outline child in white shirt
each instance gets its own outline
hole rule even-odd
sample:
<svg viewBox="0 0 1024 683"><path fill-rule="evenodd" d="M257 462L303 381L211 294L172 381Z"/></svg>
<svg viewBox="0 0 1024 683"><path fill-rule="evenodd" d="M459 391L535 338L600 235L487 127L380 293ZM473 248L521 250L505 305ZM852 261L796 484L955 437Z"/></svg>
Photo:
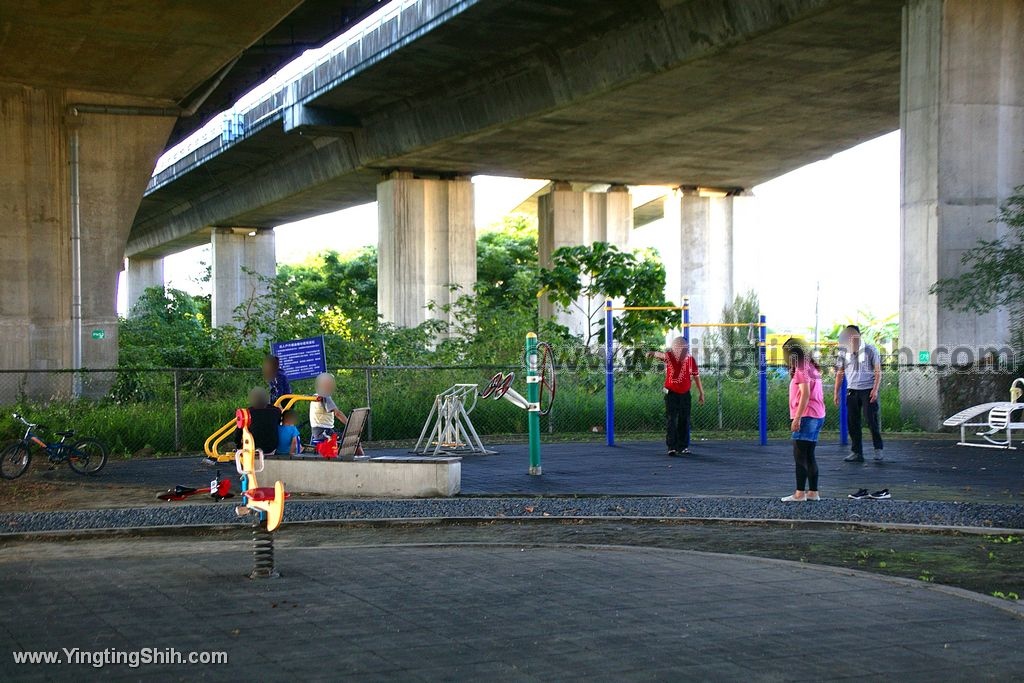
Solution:
<svg viewBox="0 0 1024 683"><path fill-rule="evenodd" d="M312 430L312 440L315 442L327 439L334 431L336 417L343 425L347 424L347 417L336 405L331 396L336 389L336 381L333 375L329 373L323 373L317 376L315 386L318 400L310 403L309 419Z"/></svg>

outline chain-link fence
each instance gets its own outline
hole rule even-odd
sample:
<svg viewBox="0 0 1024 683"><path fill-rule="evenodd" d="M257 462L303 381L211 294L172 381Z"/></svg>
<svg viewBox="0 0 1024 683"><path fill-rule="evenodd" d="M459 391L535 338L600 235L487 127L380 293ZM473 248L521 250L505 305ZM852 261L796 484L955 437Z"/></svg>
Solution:
<svg viewBox="0 0 1024 683"><path fill-rule="evenodd" d="M236 408L244 405L249 388L264 384L259 371L230 369L122 369L79 372L83 400L68 400L76 374L69 371L0 371L0 436L11 439L21 431L9 414L16 411L52 430L70 429L105 440L116 454L199 452L208 436L232 417ZM378 366L335 369L339 387L334 398L343 410L370 405L372 418L366 436L368 441L410 444L418 437L436 394L456 383L478 383L482 388L494 373L518 368L491 366L458 367ZM1011 377L1002 373L929 365L899 365L889 362L885 366L880 394L882 427L889 432L937 430L941 418L975 403L1004 399ZM693 405L692 421L696 438L755 439L758 428L759 395L757 369L740 364L703 364L700 368L706 399L704 406ZM556 400L550 415L541 421L547 440L602 440L605 429L605 373L598 362L559 367ZM617 369L615 375L615 427L618 440L661 438L664 425L663 366L655 363ZM504 401L480 401L471 416L474 425L487 442L521 440L527 432L526 413ZM788 434L788 373L782 367L768 367L768 428L774 437ZM835 375L827 366L822 372L828 413L824 431L838 433L838 411L830 405ZM294 393L313 393L313 379L293 382ZM300 429L306 424L306 405L298 405ZM525 393L521 375L514 386Z"/></svg>

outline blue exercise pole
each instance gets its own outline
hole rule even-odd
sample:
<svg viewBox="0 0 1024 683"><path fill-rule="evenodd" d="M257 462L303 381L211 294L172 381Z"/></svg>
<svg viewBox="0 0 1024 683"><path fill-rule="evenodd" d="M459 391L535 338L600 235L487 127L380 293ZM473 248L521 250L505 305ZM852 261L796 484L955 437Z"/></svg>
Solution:
<svg viewBox="0 0 1024 683"><path fill-rule="evenodd" d="M690 318L689 299L684 297L683 304L683 326L682 333L683 337L689 345L690 337Z"/></svg>
<svg viewBox="0 0 1024 683"><path fill-rule="evenodd" d="M607 446L615 446L614 425L614 355L613 332L613 308L611 299L606 299L605 310L605 320L606 364L605 368L606 390L606 436Z"/></svg>
<svg viewBox="0 0 1024 683"><path fill-rule="evenodd" d="M759 383L759 421L760 445L764 446L768 444L767 367L766 328L766 316L760 314L759 321L758 369Z"/></svg>
<svg viewBox="0 0 1024 683"><path fill-rule="evenodd" d="M848 387L845 373L843 379L840 389L839 402L838 411L839 409L839 425L840 445L847 446L849 442L848 433L848 416L847 393Z"/></svg>

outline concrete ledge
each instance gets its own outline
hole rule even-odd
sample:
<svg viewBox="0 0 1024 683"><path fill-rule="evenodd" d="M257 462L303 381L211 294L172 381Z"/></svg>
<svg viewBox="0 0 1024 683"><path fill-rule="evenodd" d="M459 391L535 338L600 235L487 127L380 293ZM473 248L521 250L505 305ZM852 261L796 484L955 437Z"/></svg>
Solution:
<svg viewBox="0 0 1024 683"><path fill-rule="evenodd" d="M327 494L347 497L394 498L448 497L458 494L461 488L461 457L434 458L403 456L390 457L383 456L353 461L328 460L316 458L266 458L264 471L258 476L261 482L282 481L289 492Z"/></svg>

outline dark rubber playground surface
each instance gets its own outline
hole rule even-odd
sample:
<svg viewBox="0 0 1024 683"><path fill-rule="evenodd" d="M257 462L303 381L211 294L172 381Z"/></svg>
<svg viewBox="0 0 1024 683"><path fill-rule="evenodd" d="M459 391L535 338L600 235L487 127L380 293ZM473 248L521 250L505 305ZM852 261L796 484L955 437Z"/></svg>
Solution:
<svg viewBox="0 0 1024 683"><path fill-rule="evenodd" d="M462 464L462 495L569 495L573 494L772 497L790 494L795 486L790 441L775 441L764 447L749 443L708 441L693 444L693 455L680 458L666 456L661 443L627 442L611 449L602 443L545 443L542 452L543 476L529 477L526 444L496 446L497 455L464 457ZM932 500L1015 504L1024 502L1024 452L958 447L950 440L889 440L884 462L846 463L841 460L848 452L834 443L820 443L817 452L822 496L840 499L860 488L874 490L889 488L897 500ZM176 485L207 481L213 468L199 464L199 457L111 462L99 478L105 483L154 486L157 491ZM404 454L406 450L369 450L371 455ZM54 474L71 479L76 476L60 469ZM233 463L220 466L225 475L233 470Z"/></svg>
<svg viewBox="0 0 1024 683"><path fill-rule="evenodd" d="M819 446L822 503L781 503L778 498L793 491L790 443L782 441L763 447L741 443L705 442L696 444L692 456L668 457L658 443L630 443L612 449L600 444L554 443L543 446L543 476L528 476L526 445L503 446L500 454L464 458L461 497L418 500L334 500L327 497L296 496L289 504L289 521L551 517L610 517L781 520L1024 529L1024 458L1018 452L963 448L939 441L891 441L885 462L845 463L843 450L831 443ZM154 495L178 483L198 486L210 479L213 468L192 457L112 462L98 478L85 480L62 469L28 475L72 482L94 481L110 492L120 486L135 492L121 500L115 496L97 509L0 513L0 534L92 529L244 524L233 513L232 502L213 503L202 495L186 503L159 503ZM893 500L848 500L847 493L862 488L892 490ZM328 467L344 467L345 463L324 463ZM154 498L139 492L151 487ZM223 464L221 474L230 474L231 468Z"/></svg>

